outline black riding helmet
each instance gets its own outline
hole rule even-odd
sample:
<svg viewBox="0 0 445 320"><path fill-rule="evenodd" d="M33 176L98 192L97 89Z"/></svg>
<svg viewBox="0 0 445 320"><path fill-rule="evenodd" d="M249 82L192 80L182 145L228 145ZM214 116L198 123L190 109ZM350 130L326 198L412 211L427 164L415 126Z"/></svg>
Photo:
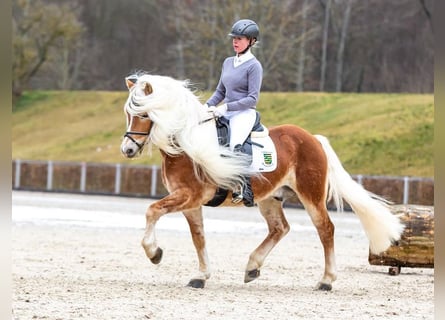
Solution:
<svg viewBox="0 0 445 320"><path fill-rule="evenodd" d="M257 24L252 20L248 19L241 19L233 24L231 32L227 35L231 36L229 37L244 36L250 39L254 39L257 40L259 36L259 28Z"/></svg>

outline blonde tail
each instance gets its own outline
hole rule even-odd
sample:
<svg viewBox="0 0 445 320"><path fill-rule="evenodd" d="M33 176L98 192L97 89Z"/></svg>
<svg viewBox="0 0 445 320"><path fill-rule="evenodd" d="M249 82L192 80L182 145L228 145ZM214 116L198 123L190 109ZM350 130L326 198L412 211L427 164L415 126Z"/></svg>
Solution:
<svg viewBox="0 0 445 320"><path fill-rule="evenodd" d="M404 227L397 216L392 214L387 201L381 197L366 190L359 184L353 180L343 167L335 152L326 137L319 135L315 135L321 144L326 154L328 163L329 196L333 198L337 208L342 209L343 199L348 203L359 218L367 236L370 242L370 249L372 253L378 254L384 251L395 241L399 240Z"/></svg>

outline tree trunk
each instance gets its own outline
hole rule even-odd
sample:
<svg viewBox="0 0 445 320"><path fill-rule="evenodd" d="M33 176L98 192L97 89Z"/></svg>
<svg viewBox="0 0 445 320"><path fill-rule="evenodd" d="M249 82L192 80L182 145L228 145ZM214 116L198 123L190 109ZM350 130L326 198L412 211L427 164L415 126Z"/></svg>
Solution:
<svg viewBox="0 0 445 320"><path fill-rule="evenodd" d="M347 36L350 17L351 7L351 0L347 0L346 5L341 32L339 45L337 55L337 61L336 84L336 91L341 93L342 87L343 64L344 54L344 50Z"/></svg>
<svg viewBox="0 0 445 320"><path fill-rule="evenodd" d="M431 29L434 33L434 26L432 18L432 15L430 10L427 6L425 2L425 0L419 0L423 10L428 20Z"/></svg>
<svg viewBox="0 0 445 320"><path fill-rule="evenodd" d="M319 87L320 91L324 91L325 89L325 84L327 57L327 48L328 36L329 24L330 12L331 4L332 0L327 0L324 17L323 35L322 46L321 70L320 82L320 86Z"/></svg>
<svg viewBox="0 0 445 320"><path fill-rule="evenodd" d="M208 80L207 89L210 91L215 89L216 85L216 81L218 76L215 71L215 65L214 61L218 60L217 59L216 54L216 41L217 40L212 37L211 39L210 52L209 71L208 76ZM212 35L216 34L217 28L216 24L217 20L217 11L214 4L213 0L210 4L210 11L212 16L210 18L211 22L210 23L211 33Z"/></svg>
<svg viewBox="0 0 445 320"><path fill-rule="evenodd" d="M183 25L182 20L183 15L179 8L183 8L179 0L176 1L176 6L175 6L178 10L176 14L175 21L175 26L177 37L176 50L177 48L177 58L176 62L177 70L177 77L180 79L184 79L185 77L184 47L182 35L183 34L182 29Z"/></svg>
<svg viewBox="0 0 445 320"><path fill-rule="evenodd" d="M401 236L401 239L384 252L378 255L370 253L368 260L371 265L382 265L396 267L400 270L400 267L409 267L434 268L434 207L425 206L403 205L393 206L391 211L395 214L400 216L401 220L405 225L405 229Z"/></svg>
<svg viewBox="0 0 445 320"><path fill-rule="evenodd" d="M305 52L306 40L307 18L307 14L308 0L304 0L303 4L302 13L302 35L300 45L300 51L298 65L297 77L296 86L296 90L301 93L304 89L304 80L305 58Z"/></svg>

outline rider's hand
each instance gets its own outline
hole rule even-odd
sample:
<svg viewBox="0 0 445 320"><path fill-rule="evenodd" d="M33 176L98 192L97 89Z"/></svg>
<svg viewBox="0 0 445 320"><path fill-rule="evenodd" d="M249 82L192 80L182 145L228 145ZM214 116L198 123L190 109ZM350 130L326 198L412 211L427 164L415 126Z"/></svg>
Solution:
<svg viewBox="0 0 445 320"><path fill-rule="evenodd" d="M215 116L221 117L222 116L227 112L227 104L224 104L217 107L213 106L211 106L208 108L208 112L213 112Z"/></svg>

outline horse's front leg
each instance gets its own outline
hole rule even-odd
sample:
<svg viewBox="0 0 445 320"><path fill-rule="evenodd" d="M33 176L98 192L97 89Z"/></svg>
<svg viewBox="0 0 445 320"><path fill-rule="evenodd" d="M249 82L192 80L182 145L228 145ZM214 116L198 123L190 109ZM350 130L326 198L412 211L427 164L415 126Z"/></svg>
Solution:
<svg viewBox="0 0 445 320"><path fill-rule="evenodd" d="M197 275L193 277L187 285L194 288L204 288L205 282L210 277L210 273L209 262L205 244L205 237L203 225L202 207L197 208L199 209L195 209L182 212L186 218L189 225L192 238L198 256L199 264L199 270Z"/></svg>
<svg viewBox="0 0 445 320"><path fill-rule="evenodd" d="M168 213L181 211L187 209L188 199L190 199L190 194L185 190L177 190L160 200L155 202L149 206L146 212L146 226L144 236L141 243L147 256L151 261L152 263L157 264L161 261L163 252L161 248L157 245L155 233L155 226L160 217Z"/></svg>

